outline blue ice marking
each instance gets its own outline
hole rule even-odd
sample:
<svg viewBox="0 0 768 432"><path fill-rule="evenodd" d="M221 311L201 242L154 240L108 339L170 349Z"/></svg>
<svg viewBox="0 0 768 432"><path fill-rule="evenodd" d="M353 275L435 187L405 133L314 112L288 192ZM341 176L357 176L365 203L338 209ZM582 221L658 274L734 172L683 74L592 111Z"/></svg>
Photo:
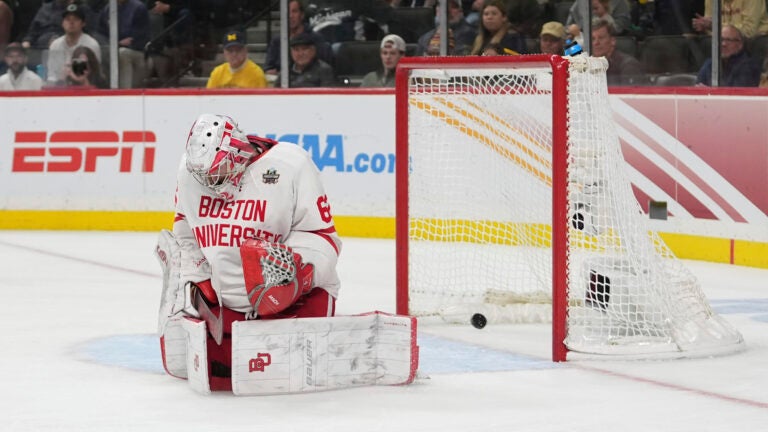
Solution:
<svg viewBox="0 0 768 432"><path fill-rule="evenodd" d="M447 339L435 336L420 334L417 341L420 347L419 358L419 370L429 374L508 371L554 368L558 366L550 361L525 356L481 346ZM116 366L138 371L163 374L164 370L162 364L158 336L151 334L131 334L110 336L87 341L77 349L86 360L105 365Z"/></svg>
<svg viewBox="0 0 768 432"><path fill-rule="evenodd" d="M721 300L711 300L710 303L717 314L750 314L752 320L763 322L768 322L768 299L725 299Z"/></svg>
<svg viewBox="0 0 768 432"><path fill-rule="evenodd" d="M557 367L557 365L549 361L534 358L462 342L454 341L430 335L419 334L418 338L419 350L419 370L429 374L475 372L513 371L518 370L545 369Z"/></svg>
<svg viewBox="0 0 768 432"><path fill-rule="evenodd" d="M138 371L156 373L164 373L158 336L153 334L133 334L129 335L118 335L105 337L88 341L81 346L79 351L87 360L110 366L116 366Z"/></svg>

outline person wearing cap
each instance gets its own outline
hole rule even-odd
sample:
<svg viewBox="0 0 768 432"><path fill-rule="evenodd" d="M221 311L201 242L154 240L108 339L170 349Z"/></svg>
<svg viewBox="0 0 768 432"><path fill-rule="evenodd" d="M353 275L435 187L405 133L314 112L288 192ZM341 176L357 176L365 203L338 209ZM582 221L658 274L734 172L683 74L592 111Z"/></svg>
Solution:
<svg viewBox="0 0 768 432"><path fill-rule="evenodd" d="M261 67L248 58L248 53L245 33L238 31L231 31L225 34L223 41L223 54L226 62L216 67L211 73L206 88L262 88L267 87L267 81L264 73Z"/></svg>
<svg viewBox="0 0 768 432"><path fill-rule="evenodd" d="M139 88L144 87L147 70L144 48L149 40L149 12L144 2L140 0L117 0L118 65L118 79L120 88ZM101 12L98 31L105 40L109 40L110 28L110 12L108 3Z"/></svg>
<svg viewBox="0 0 768 432"><path fill-rule="evenodd" d="M78 46L87 46L95 55L98 61L101 61L101 50L98 42L91 36L83 32L86 24L86 16L84 11L80 5L74 3L67 6L62 15L62 19L61 26L65 34L56 39L51 43L46 68L48 76L46 80L49 85L60 85L64 84L70 66L69 63L73 53Z"/></svg>
<svg viewBox="0 0 768 432"><path fill-rule="evenodd" d="M317 56L317 49L316 45L317 41L312 33L302 33L290 40L291 66L289 76L289 87L331 87L336 85L336 80L333 68L327 63L321 60Z"/></svg>
<svg viewBox="0 0 768 432"><path fill-rule="evenodd" d="M62 27L62 15L70 4L75 4L77 0L52 0L41 4L33 19L29 24L28 30L22 39L22 45L26 48L47 49L54 40L63 34ZM97 15L86 5L81 2L77 2L80 9L84 14L88 29L95 30L97 25Z"/></svg>
<svg viewBox="0 0 768 432"><path fill-rule="evenodd" d="M465 20L461 2L457 0L450 0L448 4L449 41L448 46L448 55L465 55L469 53L477 33L477 29ZM435 56L440 55L440 43L439 24L438 20L439 16L439 9L435 9L436 21L436 27L420 36L417 43L416 52L416 56Z"/></svg>
<svg viewBox="0 0 768 432"><path fill-rule="evenodd" d="M563 24L557 21L551 21L544 24L541 29L540 36L540 52L546 54L564 55L564 48L566 32Z"/></svg>
<svg viewBox="0 0 768 432"><path fill-rule="evenodd" d="M42 88L43 81L39 76L27 68L27 58L26 49L19 43L12 43L7 45L4 51L4 61L8 68L7 72L0 77L0 91L39 90Z"/></svg>
<svg viewBox="0 0 768 432"><path fill-rule="evenodd" d="M361 87L395 87L395 70L397 65L401 58L405 55L406 45L405 41L399 36L391 33L383 38L380 47L380 54L382 67L365 75L362 80Z"/></svg>
<svg viewBox="0 0 768 432"><path fill-rule="evenodd" d="M288 12L288 40L303 33L311 33L316 39L317 57L329 64L333 64L333 52L329 43L324 40L318 33L313 32L305 22L305 8L302 2L297 0L291 0L288 4L289 11ZM272 38L267 49L264 69L267 74L275 75L279 73L281 68L281 38L279 34Z"/></svg>

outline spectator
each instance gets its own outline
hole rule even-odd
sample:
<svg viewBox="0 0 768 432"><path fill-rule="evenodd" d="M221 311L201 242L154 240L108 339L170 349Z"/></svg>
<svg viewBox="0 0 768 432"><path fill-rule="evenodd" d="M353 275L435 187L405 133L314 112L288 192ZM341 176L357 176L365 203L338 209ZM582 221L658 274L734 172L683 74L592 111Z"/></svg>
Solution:
<svg viewBox="0 0 768 432"><path fill-rule="evenodd" d="M543 22L541 18L544 9L538 0L505 0L508 6L507 11L507 16L513 29L524 36L534 38L536 37Z"/></svg>
<svg viewBox="0 0 768 432"><path fill-rule="evenodd" d="M592 24L592 55L596 57L605 56L608 62L607 79L608 85L636 85L643 84L645 79L640 62L635 58L627 54L615 49L616 45L616 35L615 30L609 21L602 19L595 19Z"/></svg>
<svg viewBox="0 0 768 432"><path fill-rule="evenodd" d="M223 43L223 54L226 62L216 67L211 73L206 88L263 88L267 86L267 81L264 73L260 66L259 66L248 57L248 52L245 33L238 31L231 31L225 35Z"/></svg>
<svg viewBox="0 0 768 432"><path fill-rule="evenodd" d="M506 7L503 0L486 0L483 5L478 34L475 39L471 52L472 55L480 55L488 44L498 43L505 49L510 50L517 54L521 54L526 52L526 45L524 37L512 29L506 15Z"/></svg>
<svg viewBox="0 0 768 432"><path fill-rule="evenodd" d="M95 88L103 89L108 88L107 81L101 70L100 63L96 56L95 52L87 46L81 45L76 48L72 54L71 60L66 69L67 74L66 79L66 85L70 87Z"/></svg>
<svg viewBox="0 0 768 432"><path fill-rule="evenodd" d="M735 25L726 25L721 30L721 46L720 50L721 60L721 66L720 85L726 87L755 87L759 85L761 72L760 66L744 49L744 36ZM712 58L705 61L697 76L697 85L712 86L711 78Z"/></svg>
<svg viewBox="0 0 768 432"><path fill-rule="evenodd" d="M313 32L305 23L305 9L303 3L297 0L293 0L289 2L288 21L289 26L288 33L288 40L303 33L313 33L317 41L317 54L319 58L329 64L333 64L333 54L330 45L320 35ZM280 73L281 53L280 35L276 35L270 42L267 49L265 64L266 74L273 75Z"/></svg>
<svg viewBox="0 0 768 432"><path fill-rule="evenodd" d="M544 24L541 29L539 41L540 41L540 52L546 54L564 55L564 48L566 32L563 24L557 21L552 21Z"/></svg>
<svg viewBox="0 0 768 432"><path fill-rule="evenodd" d="M0 91L35 90L40 90L42 86L42 79L35 73L27 69L27 57L26 50L20 43L11 43L6 46L4 50L4 60L8 68L7 72L0 77Z"/></svg>
<svg viewBox="0 0 768 432"><path fill-rule="evenodd" d="M631 21L630 8L627 0L591 0L592 18L584 15L579 7L581 2L575 2L571 8L565 24L569 32L579 43L583 45L578 36L584 26L585 19L597 18L610 22L615 30L615 35L620 35L625 33L631 28Z"/></svg>
<svg viewBox="0 0 768 432"><path fill-rule="evenodd" d="M354 1L324 0L314 0L308 9L309 25L313 31L320 34L329 43L348 41L362 38L362 28L356 28L356 24L364 22L366 18L374 21L380 26L387 26L392 21L392 8L389 3L384 0L358 0Z"/></svg>
<svg viewBox="0 0 768 432"><path fill-rule="evenodd" d="M22 40L22 44L27 48L48 49L53 40L64 34L63 33L61 17L67 6L76 2L75 0L53 0L49 2L44 2L40 7L29 25L27 33ZM92 30L96 30L96 14L86 5L78 4L85 16L86 23L86 28Z"/></svg>
<svg viewBox="0 0 768 432"><path fill-rule="evenodd" d="M50 46L47 64L47 82L51 85L59 85L63 84L67 76L67 71L66 67L71 58L74 51L78 46L86 46L90 48L95 55L98 61L101 61L101 50L98 42L92 37L82 32L85 26L85 14L81 6L75 3L67 6L63 13L61 25L64 31L64 35L54 40Z"/></svg>
<svg viewBox="0 0 768 432"><path fill-rule="evenodd" d="M373 71L365 75L362 81L361 87L395 87L395 70L397 65L401 58L405 55L406 45L405 41L398 35L391 34L384 37L380 46L380 54L382 66L379 70Z"/></svg>
<svg viewBox="0 0 768 432"><path fill-rule="evenodd" d="M290 51L292 62L291 68L289 76L290 87L327 87L334 86L336 82L333 68L325 62L317 58L316 40L311 33L303 33L290 40Z"/></svg>
<svg viewBox="0 0 768 432"><path fill-rule="evenodd" d="M766 4L765 0L723 0L721 4L721 24L723 27L727 25L733 25L740 31L744 38L751 38L757 35L768 34L768 15L766 12ZM697 14L692 21L693 28L698 32L707 33L711 33L712 27L712 7L711 0L707 0L705 4L704 16Z"/></svg>
<svg viewBox="0 0 768 432"><path fill-rule="evenodd" d="M117 0L118 63L119 88L132 88L143 87L147 71L144 48L149 39L149 11L141 0ZM108 40L109 32L109 7L107 4L101 12L99 24L99 33Z"/></svg>
<svg viewBox="0 0 768 432"><path fill-rule="evenodd" d="M8 4L0 0L0 48L4 48L11 40L11 32L14 22L14 15L12 10Z"/></svg>
<svg viewBox="0 0 768 432"><path fill-rule="evenodd" d="M152 55L149 69L155 73L160 80L164 82L176 74L184 65L188 65L194 57L193 48L193 35L192 30L194 22L190 4L192 0L165 0L161 1L149 1L154 6L149 10L150 16L150 28L161 27L164 31L173 25L172 29L158 40L154 41L147 47ZM159 36L157 33L151 33L152 38Z"/></svg>
<svg viewBox="0 0 768 432"><path fill-rule="evenodd" d="M472 45L477 33L476 29L465 20L460 0L450 0L448 3L448 18L449 26L448 31L449 35L448 52L449 55L466 55L470 52ZM439 10L436 10L436 22L438 26L419 37L416 50L416 55L421 56L427 55L432 56L440 55L440 41L439 24L437 20Z"/></svg>

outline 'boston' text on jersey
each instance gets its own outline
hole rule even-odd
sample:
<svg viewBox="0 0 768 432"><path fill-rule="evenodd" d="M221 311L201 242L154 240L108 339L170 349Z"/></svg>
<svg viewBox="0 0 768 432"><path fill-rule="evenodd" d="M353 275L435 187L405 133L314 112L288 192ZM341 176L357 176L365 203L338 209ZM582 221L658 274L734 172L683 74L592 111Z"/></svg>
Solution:
<svg viewBox="0 0 768 432"><path fill-rule="evenodd" d="M225 219L237 219L245 221L253 221L264 222L267 202L262 200L255 200L251 199L241 200L227 201L221 198L215 198L203 195L200 199L200 203L198 213L198 217L205 217Z"/></svg>

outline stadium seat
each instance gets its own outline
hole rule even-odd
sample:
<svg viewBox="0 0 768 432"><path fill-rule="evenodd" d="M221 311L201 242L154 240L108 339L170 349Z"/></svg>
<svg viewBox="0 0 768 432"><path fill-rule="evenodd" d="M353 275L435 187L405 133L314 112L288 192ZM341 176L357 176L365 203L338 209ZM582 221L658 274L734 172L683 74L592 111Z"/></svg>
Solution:
<svg viewBox="0 0 768 432"><path fill-rule="evenodd" d="M525 38L526 44L526 49L528 53L539 53L541 52L540 47L539 38L533 38L527 37Z"/></svg>
<svg viewBox="0 0 768 432"><path fill-rule="evenodd" d="M338 44L335 59L335 73L341 80L344 76L348 78L353 82L359 81L366 74L377 69L381 66L381 62L379 53L380 49L380 41L347 41Z"/></svg>
<svg viewBox="0 0 768 432"><path fill-rule="evenodd" d="M652 74L673 73L684 73L695 72L696 68L692 58L692 53L691 45L695 43L694 41L682 36L650 36L645 39L642 45L640 52L640 58L646 73Z"/></svg>
<svg viewBox="0 0 768 432"><path fill-rule="evenodd" d="M690 74L682 73L680 74L665 74L657 76L654 83L657 86L665 86L669 87L674 86L693 86L696 84L697 76L696 74Z"/></svg>
<svg viewBox="0 0 768 432"><path fill-rule="evenodd" d="M691 48L692 60L694 64L693 71L698 71L707 59L711 57L711 36L696 36L691 39Z"/></svg>
<svg viewBox="0 0 768 432"><path fill-rule="evenodd" d="M748 40L745 46L748 53L762 66L768 56L768 35L760 35Z"/></svg>
<svg viewBox="0 0 768 432"><path fill-rule="evenodd" d="M633 36L617 36L616 39L616 49L624 53L637 58L638 52L636 40Z"/></svg>
<svg viewBox="0 0 768 432"><path fill-rule="evenodd" d="M417 42L419 37L428 31L435 27L435 14L433 9L429 7L421 7L413 8L401 7L399 8L394 8L392 21L389 27L389 32L401 36L406 43L413 43Z"/></svg>

